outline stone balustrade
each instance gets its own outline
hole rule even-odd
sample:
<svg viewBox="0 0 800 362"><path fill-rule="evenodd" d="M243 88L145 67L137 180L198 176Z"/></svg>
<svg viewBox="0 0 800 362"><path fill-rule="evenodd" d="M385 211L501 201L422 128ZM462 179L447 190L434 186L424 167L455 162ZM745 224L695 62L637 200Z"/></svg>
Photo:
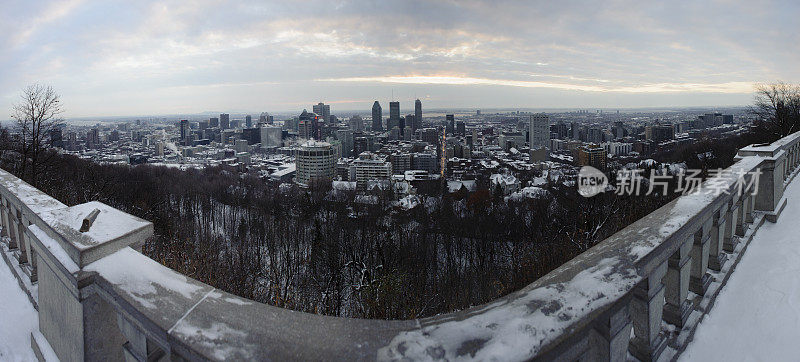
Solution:
<svg viewBox="0 0 800 362"><path fill-rule="evenodd" d="M234 296L178 273L142 255L136 248L154 232L152 224L96 201L68 207L0 169L0 216L3 236L2 255L38 307L40 336L31 336L31 347L38 353L47 347L64 361L97 360L399 360L490 359L513 360L625 360L629 354L642 361L675 357L683 350L733 270L755 232L765 219L775 223L786 202L782 191L796 173L800 154L800 132L769 145L744 147L729 172L706 181L699 192L676 199L620 231L521 290L481 306L434 317L403 321L362 320L321 316L278 308ZM80 231L86 216L96 215L87 231ZM718 194L710 192L712 186L726 191Z"/></svg>

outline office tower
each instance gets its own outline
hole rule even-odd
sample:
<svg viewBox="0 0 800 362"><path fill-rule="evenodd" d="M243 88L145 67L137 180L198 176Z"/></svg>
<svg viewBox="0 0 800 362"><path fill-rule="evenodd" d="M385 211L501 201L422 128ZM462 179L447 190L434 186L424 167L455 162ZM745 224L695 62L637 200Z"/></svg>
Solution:
<svg viewBox="0 0 800 362"><path fill-rule="evenodd" d="M434 128L426 128L418 130L417 134L419 134L418 139L424 142L428 143L432 145L438 145L439 140L438 131Z"/></svg>
<svg viewBox="0 0 800 362"><path fill-rule="evenodd" d="M319 123L319 116L313 113L309 113L304 109L298 118L299 118L298 128L298 132L301 138L315 139L319 140L321 137L321 133ZM307 128L301 132L300 127L301 122Z"/></svg>
<svg viewBox="0 0 800 362"><path fill-rule="evenodd" d="M446 116L446 121L445 130L447 135L451 135L454 133L455 129L455 123L454 116L453 114L449 114L447 115Z"/></svg>
<svg viewBox="0 0 800 362"><path fill-rule="evenodd" d="M246 128L252 128L252 117L251 115L247 115L245 118L245 124Z"/></svg>
<svg viewBox="0 0 800 362"><path fill-rule="evenodd" d="M267 125L262 125L260 128L260 136L261 144L262 148L282 147L282 129L279 127Z"/></svg>
<svg viewBox="0 0 800 362"><path fill-rule="evenodd" d="M87 144L87 148L91 148L90 149L98 147L100 142L99 139L99 130L96 128L92 128L91 130L87 132L86 142Z"/></svg>
<svg viewBox="0 0 800 362"><path fill-rule="evenodd" d="M372 107L372 131L383 131L382 120L382 109L378 101L375 101Z"/></svg>
<svg viewBox="0 0 800 362"><path fill-rule="evenodd" d="M529 122L529 128L530 146L532 149L537 148L547 147L549 142L550 127L549 124L549 117L543 113L530 115Z"/></svg>
<svg viewBox="0 0 800 362"><path fill-rule="evenodd" d="M214 128L219 127L219 118L213 117L212 116L209 120L209 127L210 127Z"/></svg>
<svg viewBox="0 0 800 362"><path fill-rule="evenodd" d="M312 106L313 113L314 113L321 117L324 121L329 122L331 121L330 116L330 105L325 105L325 104L321 102L316 105Z"/></svg>
<svg viewBox="0 0 800 362"><path fill-rule="evenodd" d="M180 140L183 145L186 145L186 141L188 130L188 120L185 120L185 119L180 121Z"/></svg>
<svg viewBox="0 0 800 362"><path fill-rule="evenodd" d="M56 127L50 130L50 145L53 147L57 147L62 148L64 147L62 127Z"/></svg>
<svg viewBox="0 0 800 362"><path fill-rule="evenodd" d="M394 127L399 127L400 115L400 109L399 102L395 101L389 102L390 108L390 113L389 117L387 121L387 129L390 130Z"/></svg>
<svg viewBox="0 0 800 362"><path fill-rule="evenodd" d="M563 122L559 122L558 124L554 125L553 129L551 129L551 134L553 130L557 135L556 139L566 139L569 135L569 127Z"/></svg>
<svg viewBox="0 0 800 362"><path fill-rule="evenodd" d="M597 126L593 126L589 128L588 138L588 142L595 143L599 144L603 142L603 131L601 127Z"/></svg>
<svg viewBox="0 0 800 362"><path fill-rule="evenodd" d="M261 142L261 132L260 128L243 128L242 131L242 138L248 142L248 145L253 145Z"/></svg>
<svg viewBox="0 0 800 362"><path fill-rule="evenodd" d="M317 182L323 183L331 181L335 173L336 163L338 155L333 147L330 143L311 140L301 145L298 151L296 161L296 173L295 182L303 186L307 186Z"/></svg>
<svg viewBox="0 0 800 362"><path fill-rule="evenodd" d="M349 122L349 126L351 130L355 132L359 132L364 131L364 123L362 118L358 115L355 115L350 118Z"/></svg>
<svg viewBox="0 0 800 362"><path fill-rule="evenodd" d="M659 142L669 140L674 138L674 126L670 125L654 125L650 126L646 126L645 131L646 139L652 141Z"/></svg>
<svg viewBox="0 0 800 362"><path fill-rule="evenodd" d="M458 135L464 136L466 133L465 122L463 121L459 121L457 122L456 123L456 129L455 133Z"/></svg>
<svg viewBox="0 0 800 362"><path fill-rule="evenodd" d="M273 116L269 115L270 114L266 112L262 112L259 117L259 123L273 124Z"/></svg>
<svg viewBox="0 0 800 362"><path fill-rule="evenodd" d="M612 129L612 133L614 137L614 138L618 139L623 138L625 137L627 133L624 127L624 125L622 121L615 121Z"/></svg>
<svg viewBox="0 0 800 362"><path fill-rule="evenodd" d="M311 120L300 120L298 123L298 131L297 131L299 139L313 139L313 126Z"/></svg>
<svg viewBox="0 0 800 362"><path fill-rule="evenodd" d="M412 169L417 170L423 170L427 171L432 174L437 173L439 168L439 161L436 154L430 153L415 153L412 158Z"/></svg>
<svg viewBox="0 0 800 362"><path fill-rule="evenodd" d="M389 180L392 174L392 165L384 160L369 152L365 152L360 154L358 159L353 162L352 166L355 170L356 187L362 190L366 189L367 182L377 180Z"/></svg>
<svg viewBox="0 0 800 362"><path fill-rule="evenodd" d="M355 136L354 134L354 141L353 154L356 155L366 151L369 151L370 147L370 141L367 137L359 136Z"/></svg>
<svg viewBox="0 0 800 362"><path fill-rule="evenodd" d="M354 137L352 129L337 129L336 132L336 137L341 143L342 150L341 157L352 157L353 153L354 145Z"/></svg>
<svg viewBox="0 0 800 362"><path fill-rule="evenodd" d="M413 124L412 122L411 127L412 133L416 131L418 129L422 127L422 105L420 100L416 98L415 103L415 110Z"/></svg>
<svg viewBox="0 0 800 362"><path fill-rule="evenodd" d="M607 154L605 148L595 145L586 145L578 148L578 155L577 162L578 166L591 166L601 170L605 169L606 163L606 156Z"/></svg>
<svg viewBox="0 0 800 362"><path fill-rule="evenodd" d="M396 152L390 155L390 159L392 170L392 174L396 175L400 174L401 176L406 171L411 170L412 164L412 155L409 153L404 153Z"/></svg>
<svg viewBox="0 0 800 362"><path fill-rule="evenodd" d="M723 115L723 124L733 124L734 122L733 115Z"/></svg>
<svg viewBox="0 0 800 362"><path fill-rule="evenodd" d="M219 115L221 116L219 118L220 128L225 129L231 128L230 127L230 115L228 114L223 114L225 113Z"/></svg>

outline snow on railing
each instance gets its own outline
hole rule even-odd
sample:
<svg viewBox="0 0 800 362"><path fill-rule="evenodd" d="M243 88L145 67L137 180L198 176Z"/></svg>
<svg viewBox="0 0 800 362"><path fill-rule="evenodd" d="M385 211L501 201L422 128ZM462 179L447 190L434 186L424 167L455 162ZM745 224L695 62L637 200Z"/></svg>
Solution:
<svg viewBox="0 0 800 362"><path fill-rule="evenodd" d="M423 319L400 321L350 319L315 315L278 308L237 297L185 276L155 262L134 249L152 234L152 224L97 202L67 207L4 171L0 171L0 208L4 237L3 255L11 267L27 269L27 285L38 290L40 330L52 348L62 360L149 360L167 358L198 360L252 360L275 359L310 360L491 359L514 360L539 359L578 359L625 360L628 353L643 361L680 354L741 256L755 231L766 219L775 222L786 203L782 190L797 170L800 132L765 147L745 147L729 171L705 182L699 192L676 199L620 231L521 290L479 307ZM750 193L755 187L753 171L761 171L756 195ZM93 216L87 231L80 230L88 216ZM708 192L712 185L723 193Z"/></svg>

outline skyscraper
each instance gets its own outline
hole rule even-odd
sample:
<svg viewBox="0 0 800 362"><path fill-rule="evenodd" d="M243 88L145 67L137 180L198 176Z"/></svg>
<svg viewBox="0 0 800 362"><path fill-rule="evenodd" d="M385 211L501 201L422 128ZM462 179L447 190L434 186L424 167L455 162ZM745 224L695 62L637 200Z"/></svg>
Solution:
<svg viewBox="0 0 800 362"><path fill-rule="evenodd" d="M188 120L185 119L180 121L180 140L183 145L186 145L186 141L188 132L189 125L188 124Z"/></svg>
<svg viewBox="0 0 800 362"><path fill-rule="evenodd" d="M282 143L282 133L280 127L265 125L260 126L260 139L262 148L266 148L281 147Z"/></svg>
<svg viewBox="0 0 800 362"><path fill-rule="evenodd" d="M454 115L452 114L447 114L446 117L446 124L445 129L448 135L454 133L455 129L455 122Z"/></svg>
<svg viewBox="0 0 800 362"><path fill-rule="evenodd" d="M372 106L372 131L383 131L382 120L382 109L377 99Z"/></svg>
<svg viewBox="0 0 800 362"><path fill-rule="evenodd" d="M228 114L222 113L224 114L220 114L219 120L221 129L226 129L230 128L230 115Z"/></svg>
<svg viewBox="0 0 800 362"><path fill-rule="evenodd" d="M390 105L390 119L399 120L400 118L400 106L398 101L393 101L389 103Z"/></svg>
<svg viewBox="0 0 800 362"><path fill-rule="evenodd" d="M251 128L252 126L252 117L251 115L247 115L245 118L245 124L246 128Z"/></svg>
<svg viewBox="0 0 800 362"><path fill-rule="evenodd" d="M306 186L316 182L330 182L335 174L336 160L338 159L338 155L330 143L314 141L308 141L300 146L296 159L296 173L295 182L301 185Z"/></svg>
<svg viewBox="0 0 800 362"><path fill-rule="evenodd" d="M318 115L324 120L327 122L330 122L330 105L325 105L325 104L321 102L312 107L314 113Z"/></svg>
<svg viewBox="0 0 800 362"><path fill-rule="evenodd" d="M543 113L539 113L530 116L529 123L529 129L530 145L531 149L536 149L548 146L550 136L549 121L549 117Z"/></svg>
<svg viewBox="0 0 800 362"><path fill-rule="evenodd" d="M362 118L358 115L355 115L351 117L349 121L349 125L352 131L354 131L359 132L364 130L364 123Z"/></svg>
<svg viewBox="0 0 800 362"><path fill-rule="evenodd" d="M410 126L411 126L412 132L413 132L422 127L422 105L420 100L416 98L415 103L415 108L414 119Z"/></svg>

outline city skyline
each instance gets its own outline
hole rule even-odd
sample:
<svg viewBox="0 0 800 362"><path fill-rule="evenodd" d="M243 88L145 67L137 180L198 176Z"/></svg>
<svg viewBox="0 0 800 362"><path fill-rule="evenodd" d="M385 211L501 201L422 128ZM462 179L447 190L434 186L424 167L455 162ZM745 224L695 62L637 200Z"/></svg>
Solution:
<svg viewBox="0 0 800 362"><path fill-rule="evenodd" d="M791 16L800 12L800 5L791 2L735 3L724 2L652 4L617 2L598 7L591 3L550 4L417 2L392 3L340 2L274 3L270 4L194 2L190 4L145 2L114 4L75 0L54 2L9 1L0 6L0 43L7 51L0 59L0 106L7 114L24 86L38 82L53 85L62 96L67 118L193 113L215 110L261 110L273 113L300 111L322 101L333 110L366 109L377 99L384 105L396 99L406 111L418 97L427 109L452 108L609 108L734 106L751 104L753 83L778 81L796 82L800 79L798 43Z"/></svg>

